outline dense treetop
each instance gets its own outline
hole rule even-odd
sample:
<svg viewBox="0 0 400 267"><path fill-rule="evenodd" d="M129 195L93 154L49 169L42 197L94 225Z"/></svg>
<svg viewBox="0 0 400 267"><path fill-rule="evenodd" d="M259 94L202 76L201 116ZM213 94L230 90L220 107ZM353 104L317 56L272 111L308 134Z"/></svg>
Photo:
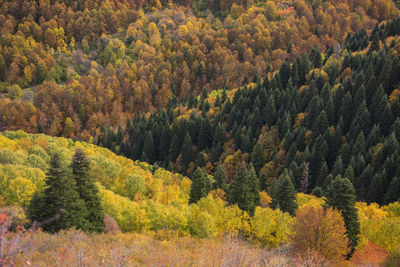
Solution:
<svg viewBox="0 0 400 267"><path fill-rule="evenodd" d="M302 52L308 52L315 46L325 52L330 46L337 50L347 34L364 29L369 33L376 23L397 16L398 10L391 1L380 0L368 1L272 1L262 2L240 1L178 1L174 2L158 1L6 1L0 2L0 90L6 98L0 100L0 130L16 130L21 129L31 132L44 132L53 136L78 137L84 140L97 137L102 123L114 127L125 124L126 118L132 118L134 111L152 111L157 108L166 107L169 101L181 101L192 94L196 95L205 90L239 87L246 76L251 78L256 74L261 78L269 71L277 70L286 57L292 60Z"/></svg>

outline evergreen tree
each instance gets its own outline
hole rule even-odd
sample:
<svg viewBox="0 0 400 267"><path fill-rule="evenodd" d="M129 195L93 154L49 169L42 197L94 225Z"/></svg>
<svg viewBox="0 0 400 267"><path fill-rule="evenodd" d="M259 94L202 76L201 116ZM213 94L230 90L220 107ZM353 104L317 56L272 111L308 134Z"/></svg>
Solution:
<svg viewBox="0 0 400 267"><path fill-rule="evenodd" d="M329 122L325 112L323 109L322 111L314 123L313 128L313 135L316 136L323 134L328 127L329 126Z"/></svg>
<svg viewBox="0 0 400 267"><path fill-rule="evenodd" d="M395 176L392 180L387 188L387 191L384 197L384 199L383 203L386 204L394 202L400 200L400 180L399 176Z"/></svg>
<svg viewBox="0 0 400 267"><path fill-rule="evenodd" d="M264 166L265 162L264 150L263 149L260 143L257 143L254 148L253 151L251 159L251 161L256 171L256 173L259 173L260 169Z"/></svg>
<svg viewBox="0 0 400 267"><path fill-rule="evenodd" d="M55 153L52 157L47 175L45 181L45 188L41 196L37 195L33 198L29 208L29 218L33 221L41 222L45 220L53 220L53 221L42 226L43 230L45 231L54 233L64 229L68 229L74 227L80 229L86 229L88 223L86 219L87 215L87 212L84 201L80 199L79 194L77 191L75 180L61 167L61 162L59 154Z"/></svg>
<svg viewBox="0 0 400 267"><path fill-rule="evenodd" d="M192 146L192 141L189 134L187 132L184 139L183 147L182 145L181 159L181 163L185 171L187 169L190 163L190 162L194 161L195 154L194 153Z"/></svg>
<svg viewBox="0 0 400 267"><path fill-rule="evenodd" d="M179 155L179 142L180 144L179 137L177 135L173 135L173 136L169 150L169 160L174 163Z"/></svg>
<svg viewBox="0 0 400 267"><path fill-rule="evenodd" d="M227 177L226 176L224 168L223 169L222 165L218 165L214 174L214 178L215 182L214 185L214 189L220 188L221 189L227 193L228 192L228 188L226 182Z"/></svg>
<svg viewBox="0 0 400 267"><path fill-rule="evenodd" d="M323 196L323 191L321 187L318 186L313 189L312 194L313 195L320 198Z"/></svg>
<svg viewBox="0 0 400 267"><path fill-rule="evenodd" d="M143 149L143 153L145 153L148 163L153 164L155 160L155 152L153 136L151 132L149 130L148 132L145 139Z"/></svg>
<svg viewBox="0 0 400 267"><path fill-rule="evenodd" d="M250 215L254 215L255 208L259 203L259 194L258 181L253 167L251 165L249 171L243 161L239 165L234 178L230 185L230 193L228 198L229 204L236 204L243 210L247 211Z"/></svg>
<svg viewBox="0 0 400 267"><path fill-rule="evenodd" d="M205 171L201 168L197 168L195 172L193 173L192 178L192 183L190 191L190 196L189 203L194 203L200 200L201 198L206 197L211 187L210 182Z"/></svg>
<svg viewBox="0 0 400 267"><path fill-rule="evenodd" d="M198 153L198 156L196 162L196 168L198 167L202 168L206 166L206 161L205 159L204 154L205 153L202 152Z"/></svg>
<svg viewBox="0 0 400 267"><path fill-rule="evenodd" d="M77 186L77 190L81 199L85 202L87 213L86 220L88 221L87 230L91 231L102 232L104 228L104 212L102 207L98 189L94 182L93 178L89 174L90 166L90 162L83 150L78 148L75 153L72 159L72 164L71 164L73 176L75 180Z"/></svg>
<svg viewBox="0 0 400 267"><path fill-rule="evenodd" d="M372 180L369 186L368 195L368 201L369 203L374 202L380 204L382 204L382 200L385 193L386 183L386 172L384 169L384 171L376 173L372 179Z"/></svg>
<svg viewBox="0 0 400 267"><path fill-rule="evenodd" d="M278 208L283 211L288 213L294 217L297 206L296 201L296 192L293 184L287 172L287 170L281 179L280 179L274 187L274 189L272 192L272 197L271 208Z"/></svg>
<svg viewBox="0 0 400 267"><path fill-rule="evenodd" d="M211 159L212 162L216 162L223 151L223 147L225 140L225 129L223 125L222 124L218 124L215 131L212 144Z"/></svg>
<svg viewBox="0 0 400 267"><path fill-rule="evenodd" d="M345 222L347 233L351 243L353 250L357 244L358 240L357 236L360 232L360 226L357 211L355 207L356 198L354 189L349 179L343 178L339 175L331 182L327 189L326 196L327 199L326 202L328 206L336 208L341 211Z"/></svg>
<svg viewBox="0 0 400 267"><path fill-rule="evenodd" d="M268 186L269 186L268 182L268 178L267 174L263 173L260 175L259 182L259 189L262 191L267 191Z"/></svg>

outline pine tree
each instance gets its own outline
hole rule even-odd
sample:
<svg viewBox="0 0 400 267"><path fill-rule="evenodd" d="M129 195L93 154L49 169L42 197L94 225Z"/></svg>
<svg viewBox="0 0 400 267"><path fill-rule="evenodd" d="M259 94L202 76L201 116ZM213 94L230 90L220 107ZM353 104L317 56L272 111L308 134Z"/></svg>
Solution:
<svg viewBox="0 0 400 267"><path fill-rule="evenodd" d="M49 232L53 233L63 229L68 229L74 227L80 229L86 229L88 223L86 219L87 213L84 202L79 196L77 190L75 181L61 166L61 162L59 154L55 153L52 157L47 175L45 181L45 188L41 196L37 195L33 198L29 208L29 218L33 221L37 221L41 222L45 220L49 220L54 219L54 221L43 225L43 230Z"/></svg>
<svg viewBox="0 0 400 267"><path fill-rule="evenodd" d="M257 143L254 148L253 151L251 159L251 161L256 171L256 173L259 173L260 169L264 166L265 162L264 150L263 149L260 143Z"/></svg>
<svg viewBox="0 0 400 267"><path fill-rule="evenodd" d="M102 207L98 189L89 173L90 167L90 161L87 157L83 150L78 148L76 150L72 160L72 164L71 164L73 176L75 180L77 186L77 190L81 199L85 202L87 213L86 220L88 221L87 230L91 231L102 232L104 228L104 212Z"/></svg>
<svg viewBox="0 0 400 267"><path fill-rule="evenodd" d="M336 208L341 211L345 222L347 233L351 243L353 250L357 244L358 240L358 236L357 236L360 232L360 226L357 211L355 207L356 198L354 189L349 179L343 178L339 175L332 181L328 187L326 194L327 201L326 202L328 206Z"/></svg>
<svg viewBox="0 0 400 267"><path fill-rule="evenodd" d="M262 191L267 191L267 189L269 186L268 182L268 178L267 174L263 173L260 175L259 182L259 189Z"/></svg>
<svg viewBox="0 0 400 267"><path fill-rule="evenodd" d="M198 153L198 156L196 162L196 168L198 167L202 168L206 166L206 161L204 155L204 154L205 153L202 152Z"/></svg>
<svg viewBox="0 0 400 267"><path fill-rule="evenodd" d="M192 141L189 134L187 132L184 139L183 147L182 145L181 159L181 163L184 169L186 170L191 162L193 162L195 158L195 154L192 147Z"/></svg>
<svg viewBox="0 0 400 267"><path fill-rule="evenodd" d="M148 132L145 139L143 149L143 153L145 153L148 163L153 164L155 160L155 152L153 136L151 132L149 130Z"/></svg>
<svg viewBox="0 0 400 267"><path fill-rule="evenodd" d="M227 193L228 192L228 188L226 183L226 179L227 179L225 171L222 165L218 165L218 166L214 174L214 178L215 182L214 185L214 189L220 188L221 189L225 192Z"/></svg>
<svg viewBox="0 0 400 267"><path fill-rule="evenodd" d="M272 192L272 197L271 208L278 208L283 211L288 213L294 217L297 206L296 201L296 192L293 184L286 170L282 178L278 181L274 188Z"/></svg>
<svg viewBox="0 0 400 267"><path fill-rule="evenodd" d="M314 188L312 192L312 196L313 195L320 198L324 195L322 194L324 194L322 188L318 186Z"/></svg>
<svg viewBox="0 0 400 267"><path fill-rule="evenodd" d="M216 162L219 158L222 152L224 143L225 141L225 129L223 125L222 124L218 124L215 131L212 144L211 159L212 162Z"/></svg>
<svg viewBox="0 0 400 267"><path fill-rule="evenodd" d="M394 202L400 200L400 179L398 175L394 177L387 188L387 191L384 197L384 199L383 203L386 204Z"/></svg>
<svg viewBox="0 0 400 267"><path fill-rule="evenodd" d="M252 202L250 203L250 207L246 210L248 211L250 215L254 215L255 208L260 205L260 195L259 184L255 170L252 164L250 164L248 177L250 190L250 195Z"/></svg>
<svg viewBox="0 0 400 267"><path fill-rule="evenodd" d="M323 134L328 127L329 126L329 122L325 112L323 109L322 111L314 123L313 128L313 135L316 136Z"/></svg>
<svg viewBox="0 0 400 267"><path fill-rule="evenodd" d="M371 53L369 52L378 51L380 48L380 40L378 32L376 32L373 36L373 38L368 52Z"/></svg>
<svg viewBox="0 0 400 267"><path fill-rule="evenodd" d="M175 162L180 153L179 149L179 145L180 141L178 135L173 135L173 136L169 150L169 158L170 162Z"/></svg>
<svg viewBox="0 0 400 267"><path fill-rule="evenodd" d="M206 197L211 187L210 182L205 171L201 168L197 168L195 172L193 173L192 178L192 183L190 191L190 196L189 203L194 203L200 200L201 198Z"/></svg>
<svg viewBox="0 0 400 267"><path fill-rule="evenodd" d="M368 201L369 203L374 202L380 204L382 204L382 200L385 193L386 183L386 171L384 170L381 172L379 172L375 174L369 186L368 195Z"/></svg>
<svg viewBox="0 0 400 267"><path fill-rule="evenodd" d="M230 190L228 200L230 204L236 204L243 210L247 211L250 215L254 215L255 208L259 203L259 194L258 181L253 167L251 165L249 171L243 161L239 165L234 178L230 185Z"/></svg>

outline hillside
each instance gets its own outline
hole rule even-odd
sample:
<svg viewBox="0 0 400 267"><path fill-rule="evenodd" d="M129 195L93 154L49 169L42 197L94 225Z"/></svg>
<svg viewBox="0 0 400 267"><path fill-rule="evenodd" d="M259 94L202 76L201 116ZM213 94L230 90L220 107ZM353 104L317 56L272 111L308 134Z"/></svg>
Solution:
<svg viewBox="0 0 400 267"><path fill-rule="evenodd" d="M0 130L23 130L34 133L43 132L53 136L78 137L84 140L97 139L101 125L116 127L125 125L127 117L132 119L134 112L153 111L165 107L172 102L181 102L192 95L200 95L204 89L208 91L225 88L229 90L240 86L247 78L251 80L254 76L263 77L269 72L277 70L286 57L292 61L303 52L308 53L314 46L323 52L342 45L348 33L354 33L364 28L369 33L377 23L397 17L400 13L393 2L388 0L358 1L268 1L264 2L236 1L162 1L97 1L91 0L69 1L13 1L1 0L0 5L0 93L4 92L5 99L0 99ZM32 88L38 87L34 90L33 103L21 99L21 88Z"/></svg>
<svg viewBox="0 0 400 267"><path fill-rule="evenodd" d="M215 192L195 204L188 204L191 180L145 163L132 161L117 155L106 149L80 142L75 142L70 139L49 137L45 135L33 135L19 132L5 132L0 135L0 168L2 205L16 205L22 207L26 206L35 191L43 190L46 169L51 153L57 152L61 154L64 168L66 169L76 147L83 149L90 159L90 174L98 183L103 207L106 213L114 217L123 232L139 232L147 236L139 239L154 238L164 240L176 240L170 246L178 245L182 242L201 242L201 246L223 246L218 249L238 249L223 247L231 245L210 241L202 241L179 239L187 236L215 238L219 241L225 234L238 235L270 249L291 244L292 226L296 219L287 213L269 208L270 198L265 192L261 192L261 207L257 207L253 217L240 210L237 205L229 205ZM387 251L395 250L400 243L400 218L398 202L382 207L360 202L356 205L361 226L360 240L357 251L361 251L371 241ZM310 195L298 194L296 200L300 210L305 211L309 207L318 207L326 201ZM14 216L16 223L28 223L21 210L14 208L1 208ZM69 233L50 238L54 243L54 249L73 236L83 234ZM94 253L91 238L82 237L86 253ZM113 240L129 240L133 236L120 234L114 237L108 236ZM38 233L33 236L38 247L45 236ZM158 253L166 253L175 260L176 255L159 248ZM248 254L254 257L257 250L249 248ZM122 250L124 241L113 241ZM189 248L189 253L194 253L194 248ZM287 259L291 253L281 256ZM279 253L271 255L271 257L279 257ZM40 261L42 256L38 255L36 260ZM36 262L26 254L27 259ZM391 235L384 234L390 229ZM69 246L68 250L76 249Z"/></svg>
<svg viewBox="0 0 400 267"><path fill-rule="evenodd" d="M133 0L0 0L0 265L72 265L117 265L208 266L212 265L343 266L400 266L400 1L386 0L153 0L149 1Z"/></svg>
<svg viewBox="0 0 400 267"><path fill-rule="evenodd" d="M153 113L149 116L136 114L126 127L117 130L102 128L97 143L130 158L154 163L190 176L197 167L203 167L211 174L220 165L225 169L229 183L233 180L240 162L252 163L258 177L260 190L269 190L277 178L283 174L289 173L297 191L309 193L318 187L325 191L332 180L339 175L350 179L356 191L358 200L386 204L397 200L400 195L399 170L400 112L399 83L400 79L399 42L400 25L397 19L376 27L370 35L363 30L347 37L341 52L331 49L324 53L314 49L309 53L298 57L292 62L285 60L279 70L260 79L256 76L253 82L234 90L221 90L191 98L177 107L173 107Z"/></svg>

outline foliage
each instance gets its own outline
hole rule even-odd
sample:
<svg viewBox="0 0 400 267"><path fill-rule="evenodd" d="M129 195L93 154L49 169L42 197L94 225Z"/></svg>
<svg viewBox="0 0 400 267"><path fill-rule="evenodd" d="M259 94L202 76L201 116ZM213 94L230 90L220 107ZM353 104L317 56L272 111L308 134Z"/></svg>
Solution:
<svg viewBox="0 0 400 267"><path fill-rule="evenodd" d="M304 52L310 52L315 46L324 53L331 47L342 45L347 35L363 29L370 33L375 23L397 17L399 12L393 2L388 0L365 1L361 4L353 1L338 2L334 1L269 1L265 2L196 0L190 1L98 1L88 0L70 1L30 2L18 1L1 1L0 91L7 90L11 99L0 99L0 130L12 130L23 129L30 132L44 131L49 135L78 136L84 140L96 139L102 124L113 127L124 126L126 118L132 118L134 112L147 111L166 107L171 101L183 101L201 93L205 87L208 92L214 89L237 88L248 78L263 77L270 71L282 70L281 75L284 88L288 81L288 65L284 58L292 59ZM342 47L352 51L367 46L368 40L363 34ZM326 56L315 51L311 61L314 67L321 68ZM328 71L325 69L317 72L327 78L335 72L334 67ZM25 97L29 91L34 93L32 105L32 97ZM281 62L285 62L286 68L280 68ZM308 70L303 70L300 75L308 74ZM14 89L29 88L23 92Z"/></svg>
<svg viewBox="0 0 400 267"><path fill-rule="evenodd" d="M46 160L46 170L52 151L62 151L63 168L68 168L77 148L81 148L90 160L89 175L95 182L100 194L101 204L104 212L114 219L119 228L124 232L141 232L147 235L158 235L162 239L172 239L177 236L184 236L191 235L218 239L227 233L231 233L245 237L257 243L273 248L287 244L292 231L291 226L296 219L287 213L269 208L271 199L265 191L260 193L260 207L255 208L254 216L250 217L248 213L242 210L236 205L229 205L222 199L211 193L194 204L188 205L191 185L191 181L187 178L160 168L156 169L144 162L135 162L117 155L106 149L85 143L62 138L55 138L43 135L33 135L20 132L5 132L0 137L0 148L9 149L8 153L16 153L26 158L30 153L37 155ZM390 252L394 250L400 243L399 227L400 207L398 201L386 206L380 207L376 204L368 204L364 202L356 202L356 207L360 223L359 243L355 251L363 251L368 242L372 242ZM29 163L24 160L20 164L7 164L0 166L0 171L2 175L2 186L6 191L10 182L19 177L26 179L36 186L36 193L31 203L35 203L46 187L44 182L45 176L41 169L25 166ZM295 202L300 209L311 206L317 209L325 204L328 200L299 192L295 197ZM118 172L117 177L107 176L116 173L103 171L92 158L101 158L113 165L117 166ZM140 179L140 187L144 190L130 198L127 185L130 176L135 177L135 181ZM16 204L12 198L7 198L2 191L5 200L4 204L9 203ZM41 209L40 202L30 206L31 210ZM18 215L18 221L22 224L28 223L26 219ZM307 259L322 259L322 255L312 257ZM304 254L301 259L306 259Z"/></svg>
<svg viewBox="0 0 400 267"><path fill-rule="evenodd" d="M343 263L350 250L349 245L349 240L346 234L346 230L343 218L338 210L330 208L325 209L321 206L306 205L297 211L295 222L293 226L293 235L291 236L291 240L296 250L297 250L301 253L306 253L309 251L315 251L329 261L333 263Z"/></svg>
<svg viewBox="0 0 400 267"><path fill-rule="evenodd" d="M342 214L346 227L346 232L351 242L351 247L354 248L357 244L359 238L358 236L360 232L360 224L356 208L355 207L355 191L349 179L339 176L334 180L332 181L328 188L326 197L327 197L326 203L330 207L338 209Z"/></svg>
<svg viewBox="0 0 400 267"><path fill-rule="evenodd" d="M295 203L296 198L296 194L295 189L290 178L286 173L276 184L273 188L272 193L271 192L272 198L271 207L279 209L285 212L287 212L293 216L298 206L296 202Z"/></svg>
<svg viewBox="0 0 400 267"><path fill-rule="evenodd" d="M90 162L85 153L82 149L78 148L75 152L71 162L72 175L75 180L77 188L77 191L81 200L83 200L86 208L86 212L85 217L87 224L84 229L85 230L100 232L102 232L104 227L103 221L104 219L104 211L102 210L101 203L97 186L96 187L93 177L89 176Z"/></svg>
<svg viewBox="0 0 400 267"><path fill-rule="evenodd" d="M55 218L52 222L48 223L43 226L43 230L50 232L57 232L64 229L68 229L73 227L86 229L87 225L89 222L86 217L88 212L83 199L81 199L77 188L76 181L64 170L62 168L59 154L54 154L51 160L50 165L45 182L46 184L42 195L39 195L31 201L28 211L29 219L33 222L40 222L49 220Z"/></svg>

